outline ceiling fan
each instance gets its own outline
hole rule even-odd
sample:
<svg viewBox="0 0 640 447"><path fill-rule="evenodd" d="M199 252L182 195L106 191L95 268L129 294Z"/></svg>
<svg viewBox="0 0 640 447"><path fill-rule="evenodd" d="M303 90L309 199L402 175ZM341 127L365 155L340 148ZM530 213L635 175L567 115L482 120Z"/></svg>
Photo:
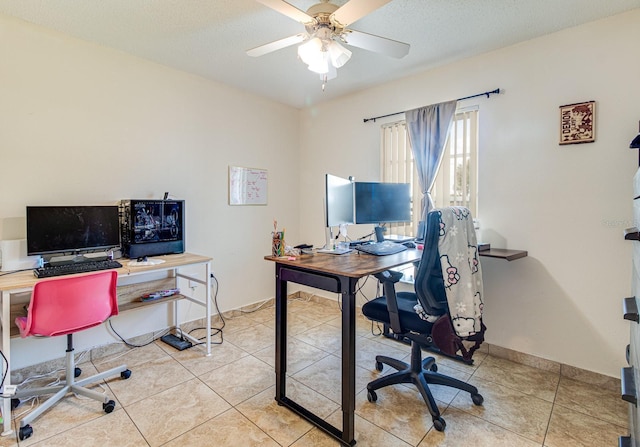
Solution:
<svg viewBox="0 0 640 447"><path fill-rule="evenodd" d="M397 58L403 58L409 51L410 45L405 43L346 28L351 24L391 1L392 0L350 0L342 6L335 5L328 0L322 0L309 8L306 12L299 9L283 0L255 0L262 4L303 24L306 28L304 32L256 47L247 51L247 55L257 57L295 44L302 43L298 48L298 54L301 60L307 64L309 70L319 73L324 85L327 80L337 76L336 69L343 66L351 57L351 52L342 43Z"/></svg>

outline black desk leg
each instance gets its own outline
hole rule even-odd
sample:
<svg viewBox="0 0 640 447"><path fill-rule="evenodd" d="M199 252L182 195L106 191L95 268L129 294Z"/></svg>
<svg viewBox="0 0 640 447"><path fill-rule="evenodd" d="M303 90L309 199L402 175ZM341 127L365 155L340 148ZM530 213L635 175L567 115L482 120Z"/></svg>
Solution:
<svg viewBox="0 0 640 447"><path fill-rule="evenodd" d="M355 418L355 389L356 359L355 347L356 333L355 327L356 325L356 296L355 292L358 280L346 277L341 277L341 290L346 291L342 293L342 409L343 415L342 440L348 445L355 445L355 432L354 428Z"/></svg>
<svg viewBox="0 0 640 447"><path fill-rule="evenodd" d="M356 445L354 428L355 414L355 293L357 280L348 277L320 275L289 267L276 263L276 344L275 348L276 360L276 394L275 398L278 403L292 410L346 446L352 446ZM337 292L342 291L342 398L343 426L341 431L299 404L286 396L287 338L287 280L328 291Z"/></svg>
<svg viewBox="0 0 640 447"><path fill-rule="evenodd" d="M276 329L275 346L276 368L276 401L281 403L286 396L286 376L287 354L287 282L281 279L280 269L280 265L276 263L276 306L275 311Z"/></svg>

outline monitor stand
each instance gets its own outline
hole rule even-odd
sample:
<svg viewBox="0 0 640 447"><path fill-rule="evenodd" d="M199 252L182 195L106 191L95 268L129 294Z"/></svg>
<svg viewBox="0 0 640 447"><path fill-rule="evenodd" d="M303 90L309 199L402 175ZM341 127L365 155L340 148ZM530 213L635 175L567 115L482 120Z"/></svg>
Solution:
<svg viewBox="0 0 640 447"><path fill-rule="evenodd" d="M321 248L324 250L329 250L335 248L335 242L333 238L332 231L332 227L326 227L325 230L325 243L323 247Z"/></svg>
<svg viewBox="0 0 640 447"><path fill-rule="evenodd" d="M374 228L377 243L378 242L389 241L399 243L416 240L414 239L416 238L408 236L394 235L391 234L385 237L384 233L387 229L384 227L379 225Z"/></svg>
<svg viewBox="0 0 640 447"><path fill-rule="evenodd" d="M317 250L318 253L337 254L335 255L345 254L353 251L349 248L339 249L335 246L335 239L333 238L332 231L332 227L325 227L325 246Z"/></svg>

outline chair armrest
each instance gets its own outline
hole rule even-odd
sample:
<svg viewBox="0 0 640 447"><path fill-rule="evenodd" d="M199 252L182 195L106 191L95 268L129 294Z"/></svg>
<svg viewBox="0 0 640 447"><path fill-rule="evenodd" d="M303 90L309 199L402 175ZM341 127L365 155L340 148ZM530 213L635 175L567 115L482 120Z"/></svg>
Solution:
<svg viewBox="0 0 640 447"><path fill-rule="evenodd" d="M390 325L393 332L397 334L403 333L400 323L395 285L403 276L403 272L391 271L386 271L373 275L382 283L388 311L390 320Z"/></svg>
<svg viewBox="0 0 640 447"><path fill-rule="evenodd" d="M404 273L396 271L389 270L373 275L382 283L391 283L395 284L401 280Z"/></svg>

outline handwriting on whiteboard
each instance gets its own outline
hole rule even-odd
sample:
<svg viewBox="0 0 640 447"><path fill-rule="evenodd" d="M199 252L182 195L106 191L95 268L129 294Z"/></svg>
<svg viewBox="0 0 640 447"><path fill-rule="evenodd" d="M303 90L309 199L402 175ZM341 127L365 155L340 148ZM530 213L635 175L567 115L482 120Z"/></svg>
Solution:
<svg viewBox="0 0 640 447"><path fill-rule="evenodd" d="M229 166L229 205L267 205L267 170L261 169Z"/></svg>

